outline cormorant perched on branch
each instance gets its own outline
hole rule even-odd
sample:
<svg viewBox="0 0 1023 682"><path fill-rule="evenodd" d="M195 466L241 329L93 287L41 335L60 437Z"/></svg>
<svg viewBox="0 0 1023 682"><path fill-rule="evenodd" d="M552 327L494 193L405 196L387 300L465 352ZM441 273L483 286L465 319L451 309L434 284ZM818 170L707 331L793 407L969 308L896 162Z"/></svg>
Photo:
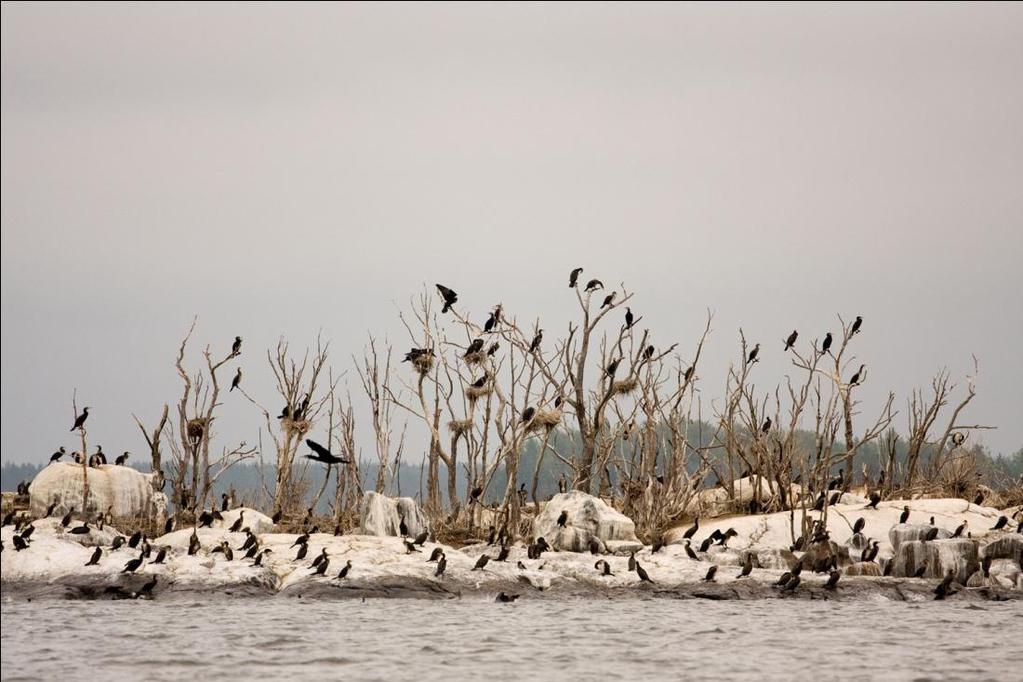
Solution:
<svg viewBox="0 0 1023 682"><path fill-rule="evenodd" d="M861 365L859 369L853 376L849 384L850 388L856 386L860 384L864 377L864 373L865 365Z"/></svg>
<svg viewBox="0 0 1023 682"><path fill-rule="evenodd" d="M585 291L587 292L591 292L595 290L603 288L603 283L598 279L592 279L586 284Z"/></svg>
<svg viewBox="0 0 1023 682"><path fill-rule="evenodd" d="M493 342L487 351L487 356L491 356L495 355L500 346L499 342Z"/></svg>
<svg viewBox="0 0 1023 682"><path fill-rule="evenodd" d="M351 461L334 455L326 448L311 439L306 439L306 443L315 454L313 455L306 455L307 458L327 464L346 464Z"/></svg>
<svg viewBox="0 0 1023 682"><path fill-rule="evenodd" d="M89 415L90 408L87 406L83 408L82 413L76 417L73 426L69 431L73 431L81 428L84 424Z"/></svg>
<svg viewBox="0 0 1023 682"><path fill-rule="evenodd" d="M231 355L234 356L239 355L240 353L242 343L242 339L240 336L236 336L232 345Z"/></svg>
<svg viewBox="0 0 1023 682"><path fill-rule="evenodd" d="M882 497L880 493L876 491L872 491L869 495L870 503L864 508L870 508L877 509L877 504L881 501Z"/></svg>
<svg viewBox="0 0 1023 682"><path fill-rule="evenodd" d="M51 455L50 463L58 462L66 453L65 447L61 446L58 451L57 451Z"/></svg>
<svg viewBox="0 0 1023 682"><path fill-rule="evenodd" d="M532 340L529 350L530 353L532 353L539 349L542 342L543 334L543 329L538 329Z"/></svg>
<svg viewBox="0 0 1023 682"><path fill-rule="evenodd" d="M466 358L482 350L485 341L481 338L477 338L470 343L463 356L465 358Z"/></svg>
<svg viewBox="0 0 1023 682"><path fill-rule="evenodd" d="M602 309L610 306L614 303L616 296L617 292L613 291L607 296L606 296L600 308Z"/></svg>
<svg viewBox="0 0 1023 682"><path fill-rule="evenodd" d="M625 317L625 321L626 329L631 329L634 323L634 317L630 307L627 307Z"/></svg>
<svg viewBox="0 0 1023 682"><path fill-rule="evenodd" d="M860 332L863 320L862 316L857 316L852 326L850 336L854 335Z"/></svg>
<svg viewBox="0 0 1023 682"><path fill-rule="evenodd" d="M441 311L442 314L448 312L457 301L458 297L457 293L451 289L439 283L435 285L444 301L444 305Z"/></svg>
<svg viewBox="0 0 1023 682"><path fill-rule="evenodd" d="M695 365L690 365L686 370L683 377L686 382L690 381L694 374L695 370Z"/></svg>
<svg viewBox="0 0 1023 682"><path fill-rule="evenodd" d="M583 267L578 267L574 269L570 272L569 287L571 288L576 288L579 275L583 272Z"/></svg>
<svg viewBox="0 0 1023 682"><path fill-rule="evenodd" d="M535 415L536 411L532 406L529 406L524 409L521 416L521 420L523 423L527 423L531 421Z"/></svg>
<svg viewBox="0 0 1023 682"><path fill-rule="evenodd" d="M825 337L822 343L821 351L822 355L828 353L833 342L832 333L828 332Z"/></svg>
<svg viewBox="0 0 1023 682"><path fill-rule="evenodd" d="M608 376L613 378L621 360L620 358L610 361L605 371Z"/></svg>
<svg viewBox="0 0 1023 682"><path fill-rule="evenodd" d="M566 527L568 519L568 514L567 510L563 510L560 514L557 520L557 525L562 528Z"/></svg>
<svg viewBox="0 0 1023 682"><path fill-rule="evenodd" d="M418 348L414 348L405 354L403 362L414 361L420 357L426 355L433 355L433 349Z"/></svg>
<svg viewBox="0 0 1023 682"><path fill-rule="evenodd" d="M484 387L489 379L489 375L485 372L480 378L474 381L471 385L473 388L480 389Z"/></svg>
<svg viewBox="0 0 1023 682"><path fill-rule="evenodd" d="M747 364L751 364L758 361L757 359L759 352L760 345L758 342L750 352L747 359Z"/></svg>
<svg viewBox="0 0 1023 682"><path fill-rule="evenodd" d="M772 421L769 415L764 422L761 429L762 433L768 433L772 426Z"/></svg>
<svg viewBox="0 0 1023 682"><path fill-rule="evenodd" d="M497 305L488 318L484 326L484 333L491 333L500 321L500 318L502 309L501 305Z"/></svg>
<svg viewBox="0 0 1023 682"><path fill-rule="evenodd" d="M233 390L239 386L242 378L242 371L241 367L238 367L236 373L233 379L229 392L233 391Z"/></svg>
<svg viewBox="0 0 1023 682"><path fill-rule="evenodd" d="M784 351L788 351L795 343L797 339L798 335L798 331L793 330L791 334L786 338L785 344Z"/></svg>

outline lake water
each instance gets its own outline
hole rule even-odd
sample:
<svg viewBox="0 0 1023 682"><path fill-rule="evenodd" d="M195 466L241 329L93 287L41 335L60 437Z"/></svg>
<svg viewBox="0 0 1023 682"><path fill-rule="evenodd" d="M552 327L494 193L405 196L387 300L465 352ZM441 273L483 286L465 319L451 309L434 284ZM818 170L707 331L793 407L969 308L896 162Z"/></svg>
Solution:
<svg viewBox="0 0 1023 682"><path fill-rule="evenodd" d="M357 601L320 601L282 598L232 599L179 597L162 601L9 601L2 604L2 680L226 680L343 679L347 681L450 680L734 680L957 680L1011 682L1023 679L1023 602L954 603L822 602L795 600L727 601L677 600L529 600L527 595L513 605L474 600L438 601L381 600Z"/></svg>

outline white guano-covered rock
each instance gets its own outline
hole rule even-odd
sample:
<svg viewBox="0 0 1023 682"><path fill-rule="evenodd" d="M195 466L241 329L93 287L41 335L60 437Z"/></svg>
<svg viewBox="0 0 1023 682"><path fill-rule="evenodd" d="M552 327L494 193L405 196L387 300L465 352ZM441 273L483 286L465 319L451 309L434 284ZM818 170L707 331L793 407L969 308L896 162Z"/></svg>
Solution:
<svg viewBox="0 0 1023 682"><path fill-rule="evenodd" d="M625 544L641 545L635 534L635 525L632 520L600 499L581 491L570 491L556 495L545 505L543 510L534 521L533 530L534 539L542 536L555 549L577 552L588 551L590 539L598 540L602 551L617 550ZM558 526L558 520L563 511L568 513L565 527Z"/></svg>
<svg viewBox="0 0 1023 682"><path fill-rule="evenodd" d="M365 494L360 509L360 533L364 535L379 536L399 536L401 520L404 519L408 535L413 537L424 531L429 531L429 521L423 510L412 498L406 497L393 498L371 491Z"/></svg>
<svg viewBox="0 0 1023 682"><path fill-rule="evenodd" d="M88 468L89 497L87 514L90 518L109 509L112 515L117 518L145 516L162 517L166 512L166 499L164 495L154 492L152 485L153 474L144 474L131 467L107 464ZM53 502L58 504L57 511L64 512L71 509L82 511L83 475L81 466L73 463L57 462L48 465L36 475L30 486L30 507L33 515L42 516Z"/></svg>

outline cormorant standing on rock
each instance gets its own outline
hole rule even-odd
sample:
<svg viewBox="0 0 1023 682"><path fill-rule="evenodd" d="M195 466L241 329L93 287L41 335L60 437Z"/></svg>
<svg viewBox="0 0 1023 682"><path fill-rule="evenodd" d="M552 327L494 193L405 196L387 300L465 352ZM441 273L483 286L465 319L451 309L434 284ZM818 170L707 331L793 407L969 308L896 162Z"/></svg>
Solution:
<svg viewBox="0 0 1023 682"><path fill-rule="evenodd" d="M522 570L527 570L527 568L523 563L521 560L517 562L517 569L521 571Z"/></svg>
<svg viewBox="0 0 1023 682"><path fill-rule="evenodd" d="M428 539L429 535L428 531L423 530L413 541L413 544L420 546L423 546Z"/></svg>
<svg viewBox="0 0 1023 682"><path fill-rule="evenodd" d="M223 555L224 553L226 561L233 561L233 551L229 545L229 544L226 540L221 544Z"/></svg>
<svg viewBox="0 0 1023 682"><path fill-rule="evenodd" d="M636 563L635 570L641 582L648 582L653 583L648 574L646 570L637 561Z"/></svg>
<svg viewBox="0 0 1023 682"><path fill-rule="evenodd" d="M933 591L935 595L935 600L943 600L951 593L950 590L953 580L954 582L955 573L954 569L949 569L941 583L938 584Z"/></svg>
<svg viewBox="0 0 1023 682"><path fill-rule="evenodd" d="M137 598L144 597L150 597L153 590L157 584L157 576L154 575L151 580L144 584L134 596Z"/></svg>
<svg viewBox="0 0 1023 682"><path fill-rule="evenodd" d="M438 561L437 568L435 572L435 577L440 577L445 573L447 563L446 556L442 553Z"/></svg>
<svg viewBox="0 0 1023 682"><path fill-rule="evenodd" d="M139 557L135 559L129 560L125 565L121 573L133 573L138 570L141 566L143 562L143 556L141 552Z"/></svg>
<svg viewBox="0 0 1023 682"><path fill-rule="evenodd" d="M788 351L795 343L798 337L798 331L794 330L788 337L785 342L784 351Z"/></svg>
<svg viewBox="0 0 1023 682"><path fill-rule="evenodd" d="M599 572L600 570L602 576L614 576L610 569L610 564L605 560L598 560L594 566Z"/></svg>
<svg viewBox="0 0 1023 682"><path fill-rule="evenodd" d="M13 544L16 552L19 552L23 550L28 548L28 542L20 535L14 535L12 538Z"/></svg>
<svg viewBox="0 0 1023 682"><path fill-rule="evenodd" d="M311 575L324 575L329 566L330 562L329 558L325 556L327 550L324 550L322 561L319 561L319 563L314 562L314 567Z"/></svg>
<svg viewBox="0 0 1023 682"><path fill-rule="evenodd" d="M635 557L635 553L633 550L630 554L628 561L628 570L631 572L636 570L637 562Z"/></svg>
<svg viewBox="0 0 1023 682"><path fill-rule="evenodd" d="M315 567L319 566L322 562L326 561L328 557L327 549L328 548L324 547L321 552L312 562L311 567Z"/></svg>
<svg viewBox="0 0 1023 682"><path fill-rule="evenodd" d="M908 505L905 505L899 519L899 524L906 524L909 518L910 512Z"/></svg>
<svg viewBox="0 0 1023 682"><path fill-rule="evenodd" d="M416 553L420 552L413 543L407 540L403 540L404 545L406 549L406 554Z"/></svg>
<svg viewBox="0 0 1023 682"><path fill-rule="evenodd" d="M558 485L559 493L566 493L568 488L567 481L565 474L562 472L559 478Z"/></svg>
<svg viewBox="0 0 1023 682"><path fill-rule="evenodd" d="M797 588L801 582L801 577L798 575L792 575L788 581L781 587L782 591L786 591L791 592Z"/></svg>
<svg viewBox="0 0 1023 682"><path fill-rule="evenodd" d="M77 416L74 422L73 427L69 430L73 432L77 429L82 428L89 415L90 408L87 406L83 408L82 413Z"/></svg>
<svg viewBox="0 0 1023 682"><path fill-rule="evenodd" d="M128 547L133 549L137 547L141 540L143 536L142 531L136 531L130 538L128 542Z"/></svg>
<svg viewBox="0 0 1023 682"><path fill-rule="evenodd" d="M444 302L441 313L447 313L458 299L457 293L453 290L439 283L435 285Z"/></svg>
<svg viewBox="0 0 1023 682"><path fill-rule="evenodd" d="M563 510L559 516L557 520L557 525L560 527L565 528L567 524L568 518L568 514L567 510Z"/></svg>
<svg viewBox="0 0 1023 682"><path fill-rule="evenodd" d="M695 561L699 561L700 560L698 556L692 548L691 544L691 540L686 539L684 547L687 555L689 558Z"/></svg>
<svg viewBox="0 0 1023 682"><path fill-rule="evenodd" d="M504 562L508 557L510 553L510 549L506 545L502 545L499 552L498 556L495 560L499 562Z"/></svg>
<svg viewBox="0 0 1023 682"><path fill-rule="evenodd" d="M1008 523L1008 519L1005 515L1001 515L995 524L990 530L994 531L1003 529Z"/></svg>
<svg viewBox="0 0 1023 682"><path fill-rule="evenodd" d="M939 527L933 526L929 528L927 533L923 539L924 542L932 541L936 539L938 535Z"/></svg>
<svg viewBox="0 0 1023 682"><path fill-rule="evenodd" d="M483 553L478 559L474 566L472 570L481 570L485 568L490 559L489 555Z"/></svg>
<svg viewBox="0 0 1023 682"><path fill-rule="evenodd" d="M518 594L507 594L502 591L496 597L495 601L501 603L511 603L518 599L520 595Z"/></svg>
<svg viewBox="0 0 1023 682"><path fill-rule="evenodd" d="M64 516L60 522L61 526L66 528L70 523L72 519L74 513L74 509L72 507Z"/></svg>
<svg viewBox="0 0 1023 682"><path fill-rule="evenodd" d="M965 520L957 527L952 536L954 538L959 538L962 534L968 524L968 520Z"/></svg>
<svg viewBox="0 0 1023 682"><path fill-rule="evenodd" d="M153 564L163 564L167 554L167 547L161 547L157 554L156 558L153 562Z"/></svg>
<svg viewBox="0 0 1023 682"><path fill-rule="evenodd" d="M407 536L409 531L404 516L401 516L399 522L399 532L402 537Z"/></svg>
<svg viewBox="0 0 1023 682"><path fill-rule="evenodd" d="M305 545L309 542L310 537L309 533L304 533L296 538L295 542L291 546L292 548L299 545Z"/></svg>
<svg viewBox="0 0 1023 682"><path fill-rule="evenodd" d="M85 566L98 565L99 561L102 556L102 547L96 547L89 561Z"/></svg>
<svg viewBox="0 0 1023 682"><path fill-rule="evenodd" d="M865 526L865 520L863 517L859 517L854 523L852 531L854 535L858 534L862 531Z"/></svg>
<svg viewBox="0 0 1023 682"><path fill-rule="evenodd" d="M175 529L176 523L175 517L171 516L166 521L164 527L164 535L171 533Z"/></svg>
<svg viewBox="0 0 1023 682"><path fill-rule="evenodd" d="M201 547L200 541L194 529L190 538L188 551L188 555L191 556L195 555Z"/></svg>
<svg viewBox="0 0 1023 682"><path fill-rule="evenodd" d="M267 548L260 551L255 557L253 564L253 566L261 566L264 555L272 553L272 549Z"/></svg>
<svg viewBox="0 0 1023 682"><path fill-rule="evenodd" d="M294 561L299 561L303 560L306 556L308 549L308 544L302 544L299 548Z"/></svg>
<svg viewBox="0 0 1023 682"><path fill-rule="evenodd" d="M877 504L881 501L882 497L880 493L876 491L870 491L869 496L870 502L865 507L865 509L870 508L877 509Z"/></svg>
<svg viewBox="0 0 1023 682"><path fill-rule="evenodd" d="M124 536L118 535L114 537L110 550L115 551L124 545L125 541Z"/></svg>
<svg viewBox="0 0 1023 682"><path fill-rule="evenodd" d="M66 453L65 447L61 446L58 451L53 454L50 459L50 463L58 462Z"/></svg>
<svg viewBox="0 0 1023 682"><path fill-rule="evenodd" d="M432 552L428 560L427 561L428 563L437 561L444 553L442 547L436 547Z"/></svg>
<svg viewBox="0 0 1023 682"><path fill-rule="evenodd" d="M704 577L703 582L714 582L717 569L717 564L710 566Z"/></svg>
<svg viewBox="0 0 1023 682"><path fill-rule="evenodd" d="M570 274L569 285L570 288L576 288L579 276L583 271L583 267L577 267L572 270Z"/></svg>
<svg viewBox="0 0 1023 682"><path fill-rule="evenodd" d="M704 553L708 551L710 547L714 542L716 538L714 535L707 537L700 545L699 551Z"/></svg>
<svg viewBox="0 0 1023 682"><path fill-rule="evenodd" d="M243 522L244 511L240 511L239 516L229 529L229 532L233 533L241 530Z"/></svg>
<svg viewBox="0 0 1023 682"><path fill-rule="evenodd" d="M753 567L753 558L751 553L747 553L742 569L738 577L739 578L747 577L751 574Z"/></svg>
<svg viewBox="0 0 1023 682"><path fill-rule="evenodd" d="M346 579L352 567L352 560L347 560L346 564L341 570L338 575L338 579Z"/></svg>
<svg viewBox="0 0 1023 682"><path fill-rule="evenodd" d="M841 572L837 570L831 570L829 577L827 581L823 587L830 590L836 589L837 584L841 576Z"/></svg>
<svg viewBox="0 0 1023 682"><path fill-rule="evenodd" d="M30 523L20 534L21 538L27 541L31 536L35 530L35 526Z"/></svg>
<svg viewBox="0 0 1023 682"><path fill-rule="evenodd" d="M118 456L115 460L115 465L123 466L126 462L130 455L129 451L125 451L121 456Z"/></svg>
<svg viewBox="0 0 1023 682"><path fill-rule="evenodd" d="M923 578L926 572L927 568L927 561L925 560L916 570L913 575L914 578Z"/></svg>
<svg viewBox="0 0 1023 682"><path fill-rule="evenodd" d="M686 530L683 536L684 539L691 539L695 535L699 528L699 519L697 516L694 520L693 524L690 528Z"/></svg>
<svg viewBox="0 0 1023 682"><path fill-rule="evenodd" d="M88 534L91 530L86 520L82 525L71 529L69 532L73 534Z"/></svg>

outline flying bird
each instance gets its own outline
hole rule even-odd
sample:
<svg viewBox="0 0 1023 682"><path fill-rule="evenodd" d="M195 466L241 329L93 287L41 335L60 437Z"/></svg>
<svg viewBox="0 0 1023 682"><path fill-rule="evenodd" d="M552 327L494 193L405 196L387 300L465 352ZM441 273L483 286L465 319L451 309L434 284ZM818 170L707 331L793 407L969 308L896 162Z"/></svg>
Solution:
<svg viewBox="0 0 1023 682"><path fill-rule="evenodd" d="M329 450L311 439L306 439L306 443L315 454L313 455L306 455L307 458L327 464L347 464L351 461L341 457L333 455Z"/></svg>
<svg viewBox="0 0 1023 682"><path fill-rule="evenodd" d="M439 283L435 285L441 296L444 302L444 305L441 311L442 314L448 312L458 299L457 293L451 289Z"/></svg>

